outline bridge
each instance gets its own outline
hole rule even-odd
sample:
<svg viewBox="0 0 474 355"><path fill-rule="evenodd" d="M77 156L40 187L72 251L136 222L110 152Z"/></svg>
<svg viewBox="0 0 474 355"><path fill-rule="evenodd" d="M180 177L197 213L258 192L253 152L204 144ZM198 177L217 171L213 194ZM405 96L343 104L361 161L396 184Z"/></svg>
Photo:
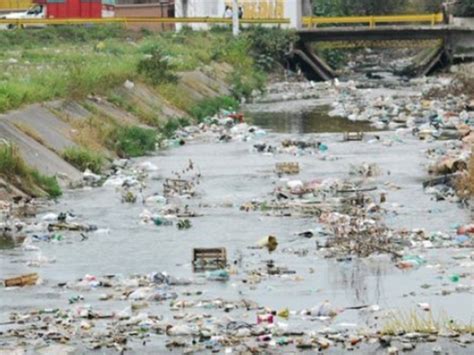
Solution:
<svg viewBox="0 0 474 355"><path fill-rule="evenodd" d="M398 47L401 41L405 47L410 47L409 43L418 43L420 47L433 46L437 49L429 53L430 57L424 59L423 63L415 75L425 75L431 72L435 67L448 65L458 58L474 60L474 19L458 25L454 24L445 24L442 14L427 15L350 17L336 18L303 18L304 28L297 31L299 39L292 51L290 58L301 67L308 78L315 80L329 80L335 77L335 73L312 49L312 43L336 43L336 47L341 48L347 47L353 48L358 46L365 47L370 47L377 43L383 42L383 47ZM316 26L325 26L329 24L337 24L339 27L313 27ZM409 25L393 25L402 22ZM416 24L416 22L425 22L429 24ZM349 24L352 26L341 26L341 24ZM382 26L377 26L377 22L383 24Z"/></svg>

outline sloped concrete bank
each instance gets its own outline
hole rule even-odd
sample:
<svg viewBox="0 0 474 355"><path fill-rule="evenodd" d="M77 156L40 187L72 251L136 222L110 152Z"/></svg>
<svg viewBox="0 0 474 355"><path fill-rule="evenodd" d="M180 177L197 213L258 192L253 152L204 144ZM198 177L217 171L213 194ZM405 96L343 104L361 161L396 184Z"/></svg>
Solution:
<svg viewBox="0 0 474 355"><path fill-rule="evenodd" d="M60 100L30 105L19 110L0 115L0 139L16 146L25 162L45 175L56 177L61 187L66 188L79 184L83 177L82 172L63 159L63 153L67 148L81 146L81 127L87 126L93 118L119 126L139 126L149 128L156 128L149 125L144 117L156 117L158 125L164 125L171 118L191 118L188 113L172 104L154 88L142 83L127 82L113 91L113 100L103 97L92 95L80 100ZM194 71L180 73L175 91L189 107L204 99L231 94L231 84L228 79L233 68L225 63L215 63ZM19 185L15 187L3 179L0 188L0 196L7 199L19 193ZM116 154L96 142L95 149L110 159L117 158Z"/></svg>

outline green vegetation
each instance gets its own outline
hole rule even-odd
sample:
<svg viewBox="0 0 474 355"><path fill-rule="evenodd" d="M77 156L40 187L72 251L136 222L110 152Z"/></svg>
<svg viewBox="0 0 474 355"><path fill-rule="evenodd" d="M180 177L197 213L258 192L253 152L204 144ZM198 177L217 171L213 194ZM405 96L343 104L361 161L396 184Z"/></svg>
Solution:
<svg viewBox="0 0 474 355"><path fill-rule="evenodd" d="M180 128L188 126L190 123L189 119L188 119L184 117L182 118L173 118L168 120L163 127L161 127L160 131L165 138L172 138L175 132Z"/></svg>
<svg viewBox="0 0 474 355"><path fill-rule="evenodd" d="M46 194L53 198L58 197L62 194L61 190L55 177L50 177L42 175L36 170L29 167L24 161L20 155L16 146L6 143L0 144L0 176L14 186L23 191L34 196L41 196Z"/></svg>
<svg viewBox="0 0 474 355"><path fill-rule="evenodd" d="M221 109L234 110L238 107L239 103L236 99L226 96L222 96L204 100L194 106L190 109L190 113L198 122L202 122L204 118L212 116L217 113Z"/></svg>
<svg viewBox="0 0 474 355"><path fill-rule="evenodd" d="M107 149L114 152L121 157L136 157L145 154L154 150L157 139L157 132L153 129L130 125L124 125L120 124L111 118L106 116L95 115L84 121L70 121L71 125L74 127L75 133L73 139L77 144L84 148L67 149L63 156L65 160L70 159L70 163L82 169L89 167L92 171L98 172L105 162L105 156L101 153Z"/></svg>
<svg viewBox="0 0 474 355"><path fill-rule="evenodd" d="M74 166L81 171L88 169L95 173L100 173L103 167L105 160L104 156L100 153L95 152L89 149L81 147L70 147L66 148L62 155L65 160Z"/></svg>
<svg viewBox="0 0 474 355"><path fill-rule="evenodd" d="M155 130L143 128L136 126L130 126L126 127L120 127L111 132L111 133L107 140L109 146L113 147L119 156L124 157L138 157L154 150L156 145L157 137Z"/></svg>
<svg viewBox="0 0 474 355"><path fill-rule="evenodd" d="M258 26L260 27L255 27L246 32L246 39L250 44L250 50L252 55L255 59L256 64L263 70L268 71L274 69L277 63L282 63L285 61L285 57L290 47L291 43L294 43L297 39L296 34L292 31L283 30L279 28L266 28Z"/></svg>
<svg viewBox="0 0 474 355"><path fill-rule="evenodd" d="M268 35L261 29L245 30L243 36L237 39L233 38L229 30L167 32L153 34L142 32L129 32L119 27L103 25L91 27L73 26L49 27L33 31L17 30L0 32L0 113L28 104L60 98L69 98L80 99L92 93L106 96L114 88L120 85L126 80L147 82L155 85L158 92L182 109L188 108L193 104L180 95L175 82L179 72L193 70L214 62L227 62L235 69L228 79L234 82L233 94L237 97L249 95L254 88L262 88L265 78L262 70L271 68L282 56L292 36L289 32L275 29ZM144 118L147 124L157 125L157 117L152 117L147 113Z"/></svg>
<svg viewBox="0 0 474 355"><path fill-rule="evenodd" d="M350 51L354 51L354 49L350 50L344 50L333 48L328 48L321 45L315 45L315 51L318 55L322 57L322 59L334 69L338 69L344 66L345 63L347 63L347 59Z"/></svg>
<svg viewBox="0 0 474 355"><path fill-rule="evenodd" d="M398 14L419 13L434 13L442 11L442 4L450 1L443 0L387 0L383 1L373 0L319 0L313 2L313 13L318 16L354 16ZM470 16L474 15L474 0L460 0L456 2L451 2L450 9L460 16Z"/></svg>
<svg viewBox="0 0 474 355"><path fill-rule="evenodd" d="M21 105L49 100L61 97L68 97L79 98L91 93L100 93L111 87L121 84L125 79L133 79L135 75L131 69L136 65L136 58L128 53L122 56L110 55L98 50L93 46L84 45L78 49L74 45L66 44L56 49L49 47L26 49L21 52L13 48L6 48L0 51L0 112L6 111L20 107ZM1 31L0 38L6 33L10 31Z"/></svg>
<svg viewBox="0 0 474 355"><path fill-rule="evenodd" d="M467 17L474 16L474 0L460 0L456 6L457 6L456 10L456 14L460 16L465 16Z"/></svg>
<svg viewBox="0 0 474 355"><path fill-rule="evenodd" d="M8 31L1 31L0 40L0 47L5 48L27 49L38 48L45 46L55 47L64 43L79 44L100 41L104 41L111 38L118 38L125 40L130 37L131 33L127 31L122 25L110 25L104 26L100 25L92 28L84 26L49 26L40 30L26 31L20 29Z"/></svg>
<svg viewBox="0 0 474 355"><path fill-rule="evenodd" d="M43 175L34 169L29 169L30 173L33 180L34 184L44 191L52 198L58 197L62 195L62 191L57 181L56 177L48 176Z"/></svg>
<svg viewBox="0 0 474 355"><path fill-rule="evenodd" d="M382 1L374 0L320 0L315 2L314 3L314 8L313 12L318 16L354 16L377 15L400 13L404 13L407 9L410 2L409 0L386 0Z"/></svg>
<svg viewBox="0 0 474 355"><path fill-rule="evenodd" d="M145 77L148 81L155 85L162 83L175 82L177 81L177 77L174 71L176 67L165 55L157 48L155 48L143 58L139 62L137 67L138 73Z"/></svg>

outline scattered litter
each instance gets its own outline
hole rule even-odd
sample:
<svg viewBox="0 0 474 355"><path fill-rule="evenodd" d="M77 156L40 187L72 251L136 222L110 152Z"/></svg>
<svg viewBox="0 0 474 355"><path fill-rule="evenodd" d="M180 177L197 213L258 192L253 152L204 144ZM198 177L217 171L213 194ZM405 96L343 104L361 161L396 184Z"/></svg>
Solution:
<svg viewBox="0 0 474 355"><path fill-rule="evenodd" d="M5 287L22 287L27 286L36 285L39 279L39 277L37 273L30 273L32 274L27 274L16 277L5 279L4 282Z"/></svg>

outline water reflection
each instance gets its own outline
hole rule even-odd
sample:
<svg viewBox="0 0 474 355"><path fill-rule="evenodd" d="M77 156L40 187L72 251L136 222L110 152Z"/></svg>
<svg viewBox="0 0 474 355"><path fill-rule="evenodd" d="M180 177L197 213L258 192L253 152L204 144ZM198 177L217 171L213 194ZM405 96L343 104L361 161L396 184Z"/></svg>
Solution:
<svg viewBox="0 0 474 355"><path fill-rule="evenodd" d="M373 263L369 263L363 260L354 258L352 261L343 262L331 261L336 265L330 265L328 270L333 270L329 276L329 281L333 288L336 289L341 287L345 288L348 297L352 297L355 302L362 304L380 303L380 300L384 298L384 288L382 279L387 272L387 267L382 264L377 262Z"/></svg>
<svg viewBox="0 0 474 355"><path fill-rule="evenodd" d="M249 114L254 124L277 133L291 133L295 134L310 133L328 133L354 131L362 131L367 132L377 130L371 126L366 122L352 122L345 118L337 117L331 117L328 115L329 107L319 107L312 111L300 113L282 112L261 112Z"/></svg>
<svg viewBox="0 0 474 355"><path fill-rule="evenodd" d="M13 249L15 246L15 244L12 238L0 235L0 249Z"/></svg>

